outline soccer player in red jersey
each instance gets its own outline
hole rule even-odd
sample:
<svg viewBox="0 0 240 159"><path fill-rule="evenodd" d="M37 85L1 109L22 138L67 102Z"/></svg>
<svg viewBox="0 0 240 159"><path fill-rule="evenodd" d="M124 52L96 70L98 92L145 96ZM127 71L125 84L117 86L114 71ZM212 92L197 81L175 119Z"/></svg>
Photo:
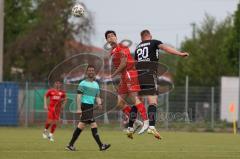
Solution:
<svg viewBox="0 0 240 159"><path fill-rule="evenodd" d="M48 110L48 114L46 122L45 127L43 134L43 138L47 138L51 141L54 141L53 136L53 134L57 126L57 122L59 121L60 113L63 108L65 105L67 100L66 96L65 91L61 90L62 83L58 81L57 81L55 82L54 83L54 87L48 90L46 93L44 97L44 109L47 110ZM51 127L50 133L48 132L48 128ZM49 104L47 104L47 101L49 97Z"/></svg>
<svg viewBox="0 0 240 159"><path fill-rule="evenodd" d="M131 55L130 52L129 48L121 44L118 44L117 39L116 33L114 31L108 30L110 31L106 31L105 35L106 41L110 44L112 48L111 53L112 59L114 66L115 70L113 74L106 78L114 78L116 75L121 74L121 78L120 83L118 89L118 105L122 110L125 114L130 115L129 125L128 129L127 134L129 138L133 138L133 131L134 133L133 125L134 121L130 119L132 119L131 115L136 115L138 110L138 112L142 115L141 116L144 122L143 128L139 131L139 135L143 133L147 130L149 125L149 121L147 116L146 109L144 105L140 100L138 97L138 93L140 90L140 88L138 80L138 73L135 67L135 61ZM130 114L131 108L130 106L126 106L126 103L124 99L128 98L127 97L133 102L137 109Z"/></svg>

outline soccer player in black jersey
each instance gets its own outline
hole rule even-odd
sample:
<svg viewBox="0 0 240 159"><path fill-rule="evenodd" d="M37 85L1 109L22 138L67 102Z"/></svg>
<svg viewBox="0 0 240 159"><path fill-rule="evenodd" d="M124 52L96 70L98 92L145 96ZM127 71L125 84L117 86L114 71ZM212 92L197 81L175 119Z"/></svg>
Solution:
<svg viewBox="0 0 240 159"><path fill-rule="evenodd" d="M137 45L135 52L135 59L137 62L136 67L139 73L139 81L141 89L139 93L140 96L146 96L148 104L148 110L149 124L148 133L152 133L157 139L161 139L161 137L159 133L156 129L155 127L156 117L157 108L156 107L158 103L157 100L157 94L158 94L156 85L157 71L159 59L159 49L160 49L170 54L177 55L183 57L189 56L190 55L186 52L181 52L167 45L162 43L161 41L152 39L152 36L149 30L143 30L141 33L141 38L142 42L141 43Z"/></svg>

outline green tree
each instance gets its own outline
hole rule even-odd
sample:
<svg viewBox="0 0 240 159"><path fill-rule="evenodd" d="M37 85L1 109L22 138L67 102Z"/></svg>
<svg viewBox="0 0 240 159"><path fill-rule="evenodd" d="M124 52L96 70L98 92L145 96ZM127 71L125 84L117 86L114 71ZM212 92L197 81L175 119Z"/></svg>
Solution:
<svg viewBox="0 0 240 159"><path fill-rule="evenodd" d="M185 82L185 76L188 75L190 79L190 85L197 86L215 86L219 85L220 79L221 76L230 74L231 70L231 67L229 63L225 47L226 40L227 41L232 28L231 22L231 18L227 18L222 22L218 23L215 18L208 15L207 14L202 24L199 28L197 25L196 37L194 38L187 39L182 43L182 47L181 49L190 53L190 57L183 60L179 60L178 67L177 65L176 81L177 85L183 85Z"/></svg>
<svg viewBox="0 0 240 159"><path fill-rule="evenodd" d="M20 33L15 37L7 47L5 51L5 75L5 79L13 80L13 77L10 73L12 67L22 68L24 72L23 80L30 80L41 81L47 78L47 76L52 69L60 62L64 60L67 51L65 45L67 41L74 40L76 36L78 40L82 42L89 42L89 37L93 30L93 26L92 17L89 11L86 16L80 18L76 18L72 21L71 10L71 6L73 5L73 1L67 0L33 0L31 4L25 6L30 8L30 10L34 9L33 18L30 17L26 17L31 23L34 18L33 23L34 24L30 24L20 21L20 25L26 26L27 29L19 30Z"/></svg>
<svg viewBox="0 0 240 159"><path fill-rule="evenodd" d="M237 76L238 74L239 57L240 45L240 3L239 3L236 11L234 15L234 18L233 27L229 36L228 40L227 40L225 45L227 49L226 50L226 51L228 55L229 63L231 64L232 72L231 70L231 75Z"/></svg>
<svg viewBox="0 0 240 159"><path fill-rule="evenodd" d="M27 30L33 23L36 19L35 13L35 9L31 0L6 0L5 2L4 15L5 13L4 20L5 25L4 30L5 34L4 36L4 40L5 48L19 36L23 35Z"/></svg>

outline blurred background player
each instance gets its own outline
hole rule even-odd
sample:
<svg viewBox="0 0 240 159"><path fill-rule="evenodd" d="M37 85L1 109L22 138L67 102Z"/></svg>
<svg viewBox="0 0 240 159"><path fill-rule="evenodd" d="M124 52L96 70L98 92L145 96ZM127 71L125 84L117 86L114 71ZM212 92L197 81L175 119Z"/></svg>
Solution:
<svg viewBox="0 0 240 159"><path fill-rule="evenodd" d="M115 70L113 74L109 77L107 77L111 79L115 77L116 75L121 74L120 85L119 83L118 92L118 105L122 110L128 117L131 110L131 106L126 106L126 102L124 100L128 97L133 103L136 107L137 108L136 110L140 113L142 118L144 122L144 124L139 132L139 135L143 133L147 130L149 125L149 121L147 116L146 109L144 105L140 100L138 97L138 93L140 90L140 88L138 80L138 73L135 67L135 61L131 55L128 47L121 45L123 44L118 44L117 39L116 32L110 30L105 32L105 36L106 40L111 46L112 47L111 54ZM129 121L129 125L127 133L127 136L132 139L134 131L133 127L133 123L131 115L135 113L131 113L130 116Z"/></svg>
<svg viewBox="0 0 240 159"><path fill-rule="evenodd" d="M157 102L158 97L157 84L157 73L159 58L159 49L171 54L176 55L183 57L185 57L189 55L188 53L184 52L177 51L177 50L165 44L164 44L160 41L152 39L152 36L149 30L143 30L141 33L141 38L142 42L141 43L137 45L135 52L135 59L137 62L136 67L138 71L139 75L139 81L141 89L142 90L138 93L141 97L146 96L147 101L148 105L148 110L149 126L148 133L153 133L156 138L160 139L161 137L159 133L155 128L156 116L158 101Z"/></svg>
<svg viewBox="0 0 240 159"><path fill-rule="evenodd" d="M76 150L74 146L74 144L78 138L80 134L84 129L86 124L90 124L91 126L92 135L99 147L100 151L107 150L110 146L110 144L104 144L102 143L98 134L97 128L97 124L95 121L93 114L93 107L95 103L95 99L97 104L97 105L101 110L102 108L102 102L100 96L100 89L99 85L95 80L95 70L94 66L89 65L87 68L86 75L87 73L87 79L81 81L78 87L77 94L77 103L78 109L77 113L81 114L81 118L79 123L72 136L71 140L66 148L67 150L74 151Z"/></svg>
<svg viewBox="0 0 240 159"><path fill-rule="evenodd" d="M49 111L48 112L48 113L44 131L43 132L43 138L49 138L50 141L54 141L53 137L53 133L54 133L57 126L57 123L59 120L61 110L63 109L65 105L67 100L66 96L65 91L61 90L62 83L60 81L56 81L55 83L54 81L54 87L48 90L45 95L44 98L44 109ZM51 129L49 134L48 129L51 125ZM47 104L48 99L49 97L49 104Z"/></svg>

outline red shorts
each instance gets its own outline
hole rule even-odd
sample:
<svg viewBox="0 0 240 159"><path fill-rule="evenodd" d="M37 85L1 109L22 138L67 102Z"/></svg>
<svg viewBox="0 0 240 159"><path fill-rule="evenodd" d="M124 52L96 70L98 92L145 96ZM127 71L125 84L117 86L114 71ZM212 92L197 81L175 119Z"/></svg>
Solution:
<svg viewBox="0 0 240 159"><path fill-rule="evenodd" d="M60 115L60 111L58 110L53 109L55 108L49 108L48 113L48 119L53 120L59 120Z"/></svg>
<svg viewBox="0 0 240 159"><path fill-rule="evenodd" d="M132 92L139 92L141 90L140 87L138 79L138 74L137 70L129 70L127 71L122 74L118 90L119 95L120 94L126 94Z"/></svg>

